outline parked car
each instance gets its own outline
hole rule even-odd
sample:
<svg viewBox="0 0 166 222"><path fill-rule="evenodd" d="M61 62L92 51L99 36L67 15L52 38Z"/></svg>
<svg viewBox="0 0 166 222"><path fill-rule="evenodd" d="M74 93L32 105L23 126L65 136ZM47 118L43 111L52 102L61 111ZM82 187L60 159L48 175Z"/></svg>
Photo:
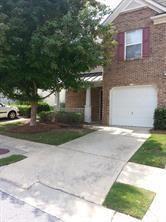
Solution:
<svg viewBox="0 0 166 222"><path fill-rule="evenodd" d="M19 112L18 108L6 105L2 103L0 103L0 118L1 118L16 119L14 118L18 117Z"/></svg>

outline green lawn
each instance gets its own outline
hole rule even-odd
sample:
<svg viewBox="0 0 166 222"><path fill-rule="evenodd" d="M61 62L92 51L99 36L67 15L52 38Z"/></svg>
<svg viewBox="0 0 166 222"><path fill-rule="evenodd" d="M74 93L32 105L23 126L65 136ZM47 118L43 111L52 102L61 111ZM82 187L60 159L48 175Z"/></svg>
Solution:
<svg viewBox="0 0 166 222"><path fill-rule="evenodd" d="M130 161L133 162L146 165L163 168L165 168L166 164L166 134L152 134L152 135L142 146L135 154L131 159Z"/></svg>
<svg viewBox="0 0 166 222"><path fill-rule="evenodd" d="M135 217L139 219L142 219L144 215L145 215L153 200L155 196L155 193L142 189L132 186L124 184L119 183L115 183L108 194L103 205L106 206L106 207L125 214Z"/></svg>
<svg viewBox="0 0 166 222"><path fill-rule="evenodd" d="M21 155L11 155L11 156L4 158L0 159L0 167L3 166L11 164L22 160L26 158L25 156Z"/></svg>
<svg viewBox="0 0 166 222"><path fill-rule="evenodd" d="M18 122L16 123L9 123L11 124L0 123L0 134L16 138L28 140L41 143L53 145L59 145L68 142L72 140L80 137L92 132L92 130L87 128L81 129L61 129L57 129L45 132L35 133L14 133L8 132L8 129L12 127L21 125L24 123Z"/></svg>

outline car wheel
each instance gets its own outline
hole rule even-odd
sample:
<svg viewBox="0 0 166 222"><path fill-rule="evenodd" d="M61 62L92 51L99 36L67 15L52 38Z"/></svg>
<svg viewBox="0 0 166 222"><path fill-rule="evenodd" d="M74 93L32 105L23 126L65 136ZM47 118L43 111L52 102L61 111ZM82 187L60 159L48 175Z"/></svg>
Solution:
<svg viewBox="0 0 166 222"><path fill-rule="evenodd" d="M14 111L12 111L8 114L8 118L12 120L16 118L16 112Z"/></svg>

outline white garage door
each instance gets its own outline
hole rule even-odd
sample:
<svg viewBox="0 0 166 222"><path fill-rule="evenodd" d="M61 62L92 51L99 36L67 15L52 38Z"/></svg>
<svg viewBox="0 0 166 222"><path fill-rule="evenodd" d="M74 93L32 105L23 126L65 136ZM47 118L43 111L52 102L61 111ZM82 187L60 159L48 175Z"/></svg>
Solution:
<svg viewBox="0 0 166 222"><path fill-rule="evenodd" d="M154 111L157 106L157 91L155 87L149 86L139 86L135 87L118 87L111 90L110 95L110 125L129 126L151 127L153 126L153 121Z"/></svg>

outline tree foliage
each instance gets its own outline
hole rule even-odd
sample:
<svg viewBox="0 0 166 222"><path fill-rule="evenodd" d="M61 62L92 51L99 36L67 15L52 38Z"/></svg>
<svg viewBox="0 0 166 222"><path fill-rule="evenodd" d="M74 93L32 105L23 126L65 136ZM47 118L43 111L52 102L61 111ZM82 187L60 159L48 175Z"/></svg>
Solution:
<svg viewBox="0 0 166 222"><path fill-rule="evenodd" d="M41 99L38 93L38 88L45 91L50 90L52 93L58 91L62 88L78 88L82 82L80 77L80 73L89 71L98 65L102 65L106 62L109 62L111 58L111 49L114 44L113 35L113 28L110 26L101 26L102 17L107 13L106 8L95 0L7 0L0 0L0 91L10 98L23 101L36 102ZM106 51L104 45L108 45Z"/></svg>

